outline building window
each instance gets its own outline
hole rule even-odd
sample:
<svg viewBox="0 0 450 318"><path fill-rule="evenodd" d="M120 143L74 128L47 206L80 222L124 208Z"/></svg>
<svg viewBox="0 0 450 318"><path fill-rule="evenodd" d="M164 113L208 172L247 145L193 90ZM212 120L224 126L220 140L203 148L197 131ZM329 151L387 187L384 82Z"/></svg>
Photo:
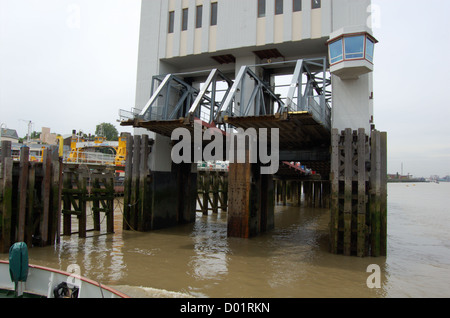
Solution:
<svg viewBox="0 0 450 318"><path fill-rule="evenodd" d="M212 4L211 2L211 26L213 26L217 25L218 9L218 4L217 2L213 2Z"/></svg>
<svg viewBox="0 0 450 318"><path fill-rule="evenodd" d="M336 41L331 43L329 46L330 54L330 63L333 64L343 60L343 41L344 40L340 39Z"/></svg>
<svg viewBox="0 0 450 318"><path fill-rule="evenodd" d="M201 5L196 7L196 28L201 28L202 26L203 6Z"/></svg>
<svg viewBox="0 0 450 318"><path fill-rule="evenodd" d="M365 36L361 35L359 36L355 36L345 37L345 59L350 59L363 58L364 56L364 42Z"/></svg>
<svg viewBox="0 0 450 318"><path fill-rule="evenodd" d="M371 39L367 37L366 40L366 59L373 63L374 49L375 43Z"/></svg>
<svg viewBox="0 0 450 318"><path fill-rule="evenodd" d="M283 1L285 0L275 0L275 14L278 15L283 14Z"/></svg>
<svg viewBox="0 0 450 318"><path fill-rule="evenodd" d="M312 0L312 9L322 8L321 7L321 0Z"/></svg>
<svg viewBox="0 0 450 318"><path fill-rule="evenodd" d="M184 31L188 29L188 8L186 8L182 10L182 31Z"/></svg>
<svg viewBox="0 0 450 318"><path fill-rule="evenodd" d="M302 11L302 0L293 0L293 11L295 12Z"/></svg>
<svg viewBox="0 0 450 318"><path fill-rule="evenodd" d="M365 59L371 63L373 63L374 55L374 50L377 40L367 34L357 34L353 35L344 35L338 38L329 41L329 56L331 65L344 61L349 60L361 59Z"/></svg>
<svg viewBox="0 0 450 318"><path fill-rule="evenodd" d="M174 31L174 16L175 12L174 11L170 11L169 14L168 31L168 33L173 33Z"/></svg>
<svg viewBox="0 0 450 318"><path fill-rule="evenodd" d="M266 15L266 0L258 0L258 18L263 17L267 16Z"/></svg>

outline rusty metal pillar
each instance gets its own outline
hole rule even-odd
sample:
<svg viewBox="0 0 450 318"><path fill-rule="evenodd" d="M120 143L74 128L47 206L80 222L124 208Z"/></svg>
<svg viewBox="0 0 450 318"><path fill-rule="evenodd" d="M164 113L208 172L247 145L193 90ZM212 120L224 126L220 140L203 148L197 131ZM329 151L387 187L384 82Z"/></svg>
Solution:
<svg viewBox="0 0 450 318"><path fill-rule="evenodd" d="M249 238L270 230L274 228L274 198L273 175L261 175L259 164L243 163L231 163L229 169L229 187L228 216L228 237Z"/></svg>

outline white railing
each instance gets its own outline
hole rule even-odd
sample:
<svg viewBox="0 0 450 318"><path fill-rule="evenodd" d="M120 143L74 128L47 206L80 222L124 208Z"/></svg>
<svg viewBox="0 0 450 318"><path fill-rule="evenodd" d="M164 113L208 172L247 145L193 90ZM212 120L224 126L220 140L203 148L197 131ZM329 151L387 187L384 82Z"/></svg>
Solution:
<svg viewBox="0 0 450 318"><path fill-rule="evenodd" d="M63 163L85 164L108 165L116 165L116 156L111 154L107 154L96 152L73 151L69 153L65 153L63 157Z"/></svg>

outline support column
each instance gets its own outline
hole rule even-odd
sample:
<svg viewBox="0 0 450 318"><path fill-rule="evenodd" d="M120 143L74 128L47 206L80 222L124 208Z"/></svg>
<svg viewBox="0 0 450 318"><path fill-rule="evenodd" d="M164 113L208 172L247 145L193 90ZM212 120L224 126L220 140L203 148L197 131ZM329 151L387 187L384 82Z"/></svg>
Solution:
<svg viewBox="0 0 450 318"><path fill-rule="evenodd" d="M228 236L232 237L249 238L270 230L274 228L274 200L273 175L261 175L259 164L241 163L231 163L229 170L229 192L228 219Z"/></svg>
<svg viewBox="0 0 450 318"><path fill-rule="evenodd" d="M144 232L173 226L185 223L195 222L197 191L197 172L193 170L193 164L173 164L170 156L171 152L171 140L158 135L157 140L150 140L144 135L129 138L127 146L127 155L125 183L124 212L124 230L131 229Z"/></svg>
<svg viewBox="0 0 450 318"><path fill-rule="evenodd" d="M282 183L282 187L281 192L282 200L281 198L283 206L286 206L287 204L287 184L286 180L283 180Z"/></svg>

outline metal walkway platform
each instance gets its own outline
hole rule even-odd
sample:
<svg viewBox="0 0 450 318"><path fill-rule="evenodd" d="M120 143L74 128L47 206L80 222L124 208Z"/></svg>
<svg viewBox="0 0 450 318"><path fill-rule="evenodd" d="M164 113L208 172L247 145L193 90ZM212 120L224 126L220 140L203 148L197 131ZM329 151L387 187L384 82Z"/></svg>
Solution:
<svg viewBox="0 0 450 318"><path fill-rule="evenodd" d="M145 129L170 138L176 128L185 128L194 133L194 121L200 120L204 129L215 127L220 129L225 136L227 131L240 128L245 131L250 128L258 129L267 128L270 136L270 129L275 128L279 129L279 151L293 151L329 148L331 143L331 93L327 89L330 85L327 69L326 58L314 58L283 63L293 63L291 82L285 90L286 95L276 94L273 87L258 77L254 71L255 67L264 68L264 65L242 67L234 80L231 80L217 69L212 70L200 90L183 81L185 76L190 78L190 74L170 74L162 76L155 76L153 80L152 95L148 103L139 113L122 111L122 114L130 114L122 117L121 125ZM319 164L319 160L310 160L311 165L320 165L320 171L327 174L329 165L327 158Z"/></svg>

